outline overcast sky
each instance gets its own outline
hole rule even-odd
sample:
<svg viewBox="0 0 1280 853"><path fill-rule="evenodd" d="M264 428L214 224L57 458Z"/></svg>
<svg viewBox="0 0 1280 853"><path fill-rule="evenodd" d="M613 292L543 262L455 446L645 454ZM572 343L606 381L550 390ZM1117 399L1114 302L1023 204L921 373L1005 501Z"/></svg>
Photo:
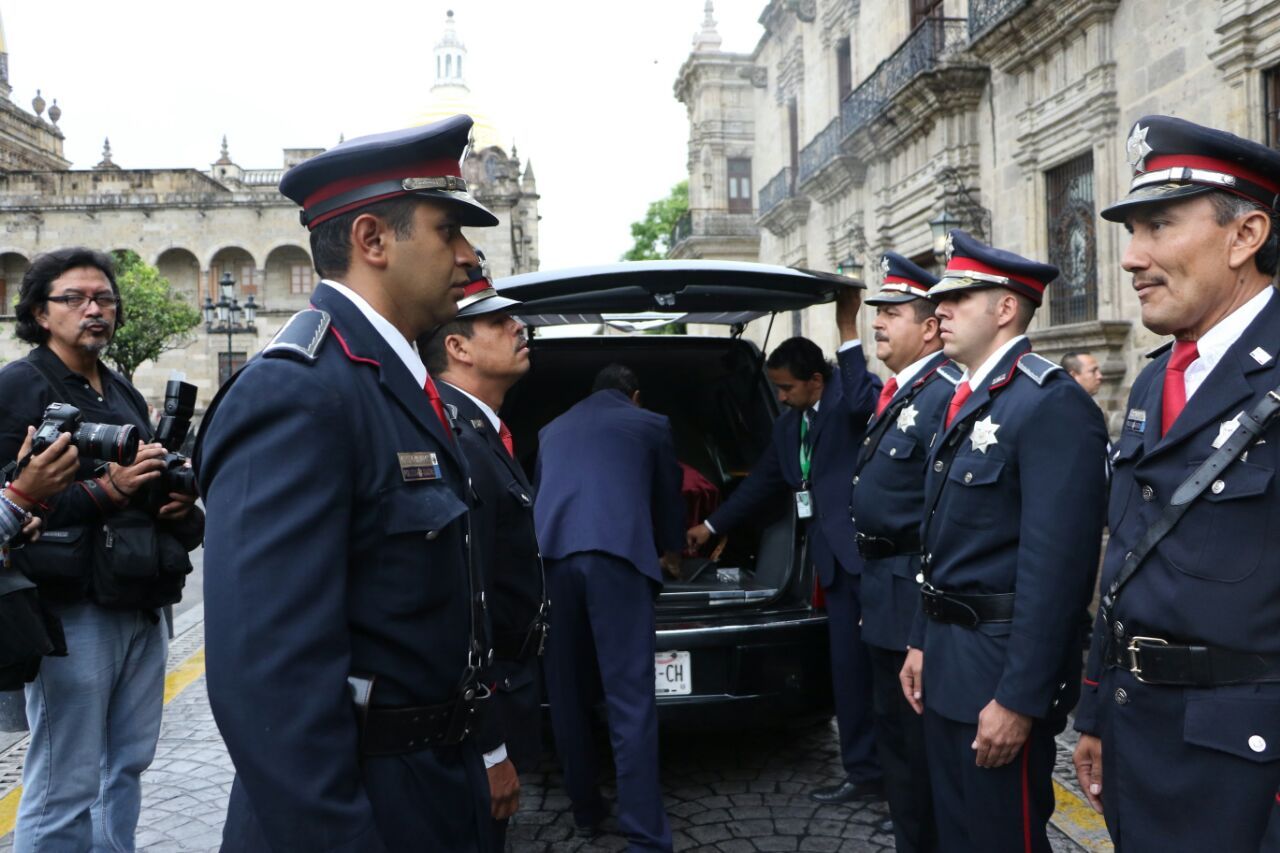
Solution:
<svg viewBox="0 0 1280 853"><path fill-rule="evenodd" d="M445 0L277 1L76 0L0 2L15 102L28 109L38 87L48 102L59 101L66 154L76 168L90 168L99 161L104 136L110 137L115 162L126 168L209 167L225 132L234 161L247 168L278 167L285 147L329 147L346 137L408 126L428 107L433 75L432 48L441 35L446 9L455 9L459 34L468 48L467 76L474 97L527 163L532 160L541 196L541 257L543 269L616 259L630 245L629 224L686 174L687 121L684 107L673 98L673 82L703 18L704 0ZM725 50L751 51L762 32L757 20L766 0L715 0L716 15Z"/></svg>

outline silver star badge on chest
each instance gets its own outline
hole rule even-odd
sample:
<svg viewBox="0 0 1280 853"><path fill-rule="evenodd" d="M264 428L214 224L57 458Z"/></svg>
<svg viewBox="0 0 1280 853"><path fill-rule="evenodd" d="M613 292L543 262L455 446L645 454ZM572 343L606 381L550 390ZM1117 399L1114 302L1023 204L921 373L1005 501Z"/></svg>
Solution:
<svg viewBox="0 0 1280 853"><path fill-rule="evenodd" d="M904 432L915 426L918 412L913 403L900 411L896 423L898 428Z"/></svg>
<svg viewBox="0 0 1280 853"><path fill-rule="evenodd" d="M1144 128L1136 124L1126 144L1127 158L1132 169L1136 172L1142 169L1145 158L1154 149L1145 141L1150 128Z"/></svg>
<svg viewBox="0 0 1280 853"><path fill-rule="evenodd" d="M996 434L1001 425L992 422L991 416L974 423L973 431L971 437L972 449L985 454L988 448L999 443Z"/></svg>

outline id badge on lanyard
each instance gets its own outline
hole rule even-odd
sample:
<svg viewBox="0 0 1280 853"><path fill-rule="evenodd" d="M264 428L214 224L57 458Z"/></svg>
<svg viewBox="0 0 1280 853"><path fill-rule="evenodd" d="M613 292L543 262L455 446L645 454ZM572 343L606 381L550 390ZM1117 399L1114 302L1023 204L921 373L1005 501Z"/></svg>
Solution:
<svg viewBox="0 0 1280 853"><path fill-rule="evenodd" d="M812 500L811 491L807 488L803 488L795 492L795 501L797 517L800 519L807 519L812 517L813 513Z"/></svg>
<svg viewBox="0 0 1280 853"><path fill-rule="evenodd" d="M800 435L799 463L801 474L800 488L795 492L795 500L797 519L810 519L813 514L812 496L809 477L811 468L811 447L808 442L809 423L802 416Z"/></svg>

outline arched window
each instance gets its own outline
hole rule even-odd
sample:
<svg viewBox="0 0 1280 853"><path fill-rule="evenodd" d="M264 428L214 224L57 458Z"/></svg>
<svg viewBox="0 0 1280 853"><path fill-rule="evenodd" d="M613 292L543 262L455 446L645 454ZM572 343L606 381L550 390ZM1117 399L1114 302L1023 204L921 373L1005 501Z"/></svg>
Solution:
<svg viewBox="0 0 1280 853"><path fill-rule="evenodd" d="M460 54L457 58L456 77L461 80L462 77L462 60L463 58Z"/></svg>
<svg viewBox="0 0 1280 853"><path fill-rule="evenodd" d="M446 55L445 59L445 63L446 77L452 77L452 55Z"/></svg>

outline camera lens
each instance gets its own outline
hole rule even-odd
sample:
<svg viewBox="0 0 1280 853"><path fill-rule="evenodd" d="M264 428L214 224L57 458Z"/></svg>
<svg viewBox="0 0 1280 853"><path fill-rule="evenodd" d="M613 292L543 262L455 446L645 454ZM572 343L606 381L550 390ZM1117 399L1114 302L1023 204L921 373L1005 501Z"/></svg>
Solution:
<svg viewBox="0 0 1280 853"><path fill-rule="evenodd" d="M191 468L184 465L171 468L166 472L168 489L171 491L189 495L197 495L197 490L195 473Z"/></svg>
<svg viewBox="0 0 1280 853"><path fill-rule="evenodd" d="M139 441L136 429L133 425L109 425L97 423L84 423L78 428L73 436L73 440L80 452L90 458L111 462L125 466L132 465L136 459Z"/></svg>

